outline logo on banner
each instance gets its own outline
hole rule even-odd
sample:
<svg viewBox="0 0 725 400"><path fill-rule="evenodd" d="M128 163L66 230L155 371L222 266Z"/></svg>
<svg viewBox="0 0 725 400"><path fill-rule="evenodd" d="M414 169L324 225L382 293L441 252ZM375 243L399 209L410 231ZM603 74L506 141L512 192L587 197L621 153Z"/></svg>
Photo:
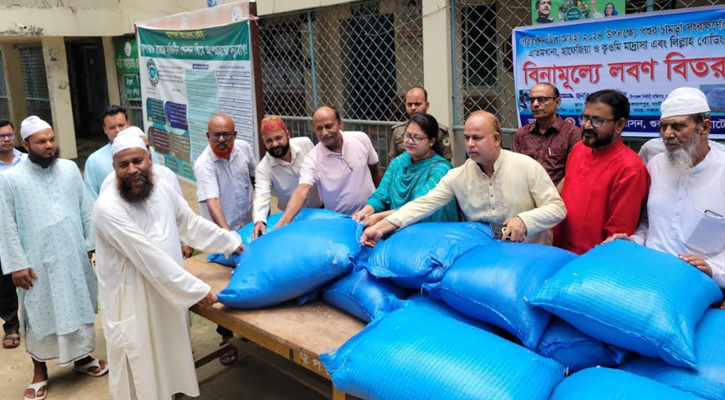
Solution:
<svg viewBox="0 0 725 400"><path fill-rule="evenodd" d="M160 80L158 70L153 59L149 59L147 62L149 80L152 86L152 87L156 87Z"/></svg>

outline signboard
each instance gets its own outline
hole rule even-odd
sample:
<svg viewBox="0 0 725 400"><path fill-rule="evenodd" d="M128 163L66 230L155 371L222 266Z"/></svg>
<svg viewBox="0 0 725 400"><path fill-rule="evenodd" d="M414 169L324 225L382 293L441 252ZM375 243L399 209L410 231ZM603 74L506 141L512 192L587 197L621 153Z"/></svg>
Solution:
<svg viewBox="0 0 725 400"><path fill-rule="evenodd" d="M128 39L126 40L119 40L114 43L114 48L116 68L118 74L139 74L139 66L137 45L135 39Z"/></svg>
<svg viewBox="0 0 725 400"><path fill-rule="evenodd" d="M532 0L532 24L542 24L565 21L572 21L585 20L597 18L607 18L626 14L626 0Z"/></svg>
<svg viewBox="0 0 725 400"><path fill-rule="evenodd" d="M162 156L164 164L182 177L193 180L193 163L208 145L206 134L208 121L215 113L229 114L234 120L238 133L237 140L245 140L254 147L254 135L256 123L253 76L250 54L251 50L249 21L237 18L234 22L214 27L182 30L156 29L138 26L141 88L143 103L144 127L158 155Z"/></svg>
<svg viewBox="0 0 725 400"><path fill-rule="evenodd" d="M596 20L550 26L520 27L515 29L513 42L515 85L518 102L519 123L523 125L534 121L528 102L528 89L540 82L548 82L557 86L561 93L562 103L558 114L577 125L587 94L602 89L618 89L628 97L631 108L631 115L624 133L630 136L659 136L660 105L672 89L685 86L699 88L706 94L712 113L712 129L710 138L725 139L725 7L718 6L622 17L610 20Z"/></svg>

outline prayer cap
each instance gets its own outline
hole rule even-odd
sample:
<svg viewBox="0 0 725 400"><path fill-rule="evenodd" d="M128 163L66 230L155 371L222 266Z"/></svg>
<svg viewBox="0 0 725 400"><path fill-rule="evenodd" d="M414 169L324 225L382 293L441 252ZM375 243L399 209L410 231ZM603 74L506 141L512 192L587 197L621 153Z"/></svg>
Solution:
<svg viewBox="0 0 725 400"><path fill-rule="evenodd" d="M117 137L123 135L131 135L139 137L141 136L145 136L145 133L139 128L135 126L131 126L127 128L118 132Z"/></svg>
<svg viewBox="0 0 725 400"><path fill-rule="evenodd" d="M286 131L287 130L286 126L284 122L280 117L276 116L270 116L263 119L262 118L260 132L262 134L275 131L280 130Z"/></svg>
<svg viewBox="0 0 725 400"><path fill-rule="evenodd" d="M682 87L674 90L669 94L666 100L661 103L661 118L665 118L674 116L689 115L707 112L711 111L706 97L704 93L698 89L689 87Z"/></svg>
<svg viewBox="0 0 725 400"><path fill-rule="evenodd" d="M111 150L112 156L122 151L129 149L138 148L146 151L147 148L143 140L136 134L132 132L128 132L130 128L125 130L118 134L114 140L111 146ZM126 132L124 135L120 133ZM142 135L144 133L141 131Z"/></svg>
<svg viewBox="0 0 725 400"><path fill-rule="evenodd" d="M28 117L22 121L21 126L21 136L23 140L27 139L31 135L40 131L52 128L48 123L37 116L33 115Z"/></svg>

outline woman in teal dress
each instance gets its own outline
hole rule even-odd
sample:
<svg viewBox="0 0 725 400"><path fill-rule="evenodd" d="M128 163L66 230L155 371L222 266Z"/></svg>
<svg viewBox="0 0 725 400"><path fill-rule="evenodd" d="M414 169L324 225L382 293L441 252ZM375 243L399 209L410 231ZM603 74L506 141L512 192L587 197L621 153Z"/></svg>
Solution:
<svg viewBox="0 0 725 400"><path fill-rule="evenodd" d="M440 155L441 147L437 140L438 124L433 116L426 114L413 114L408 123L404 137L405 152L394 158L389 165L381 182L377 189L369 198L365 206L352 216L357 221L363 221L366 226L370 226L381 220L407 203L428 193L453 166L444 158ZM459 222L457 206L454 200L422 221L429 222Z"/></svg>

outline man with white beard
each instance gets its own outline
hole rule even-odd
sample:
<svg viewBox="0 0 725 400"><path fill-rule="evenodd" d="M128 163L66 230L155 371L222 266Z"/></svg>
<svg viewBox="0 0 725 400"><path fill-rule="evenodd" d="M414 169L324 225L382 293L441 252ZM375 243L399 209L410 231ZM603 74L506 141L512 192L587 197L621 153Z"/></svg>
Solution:
<svg viewBox="0 0 725 400"><path fill-rule="evenodd" d="M661 106L660 133L665 146L665 152L654 157L647 165L652 180L647 203L647 209L634 235L616 234L607 239L625 238L664 252L677 255L683 260L696 267L714 279L721 288L725 288L725 200L725 153L709 146L708 135L711 129L710 109L705 95L698 89L683 87L671 92Z"/></svg>

